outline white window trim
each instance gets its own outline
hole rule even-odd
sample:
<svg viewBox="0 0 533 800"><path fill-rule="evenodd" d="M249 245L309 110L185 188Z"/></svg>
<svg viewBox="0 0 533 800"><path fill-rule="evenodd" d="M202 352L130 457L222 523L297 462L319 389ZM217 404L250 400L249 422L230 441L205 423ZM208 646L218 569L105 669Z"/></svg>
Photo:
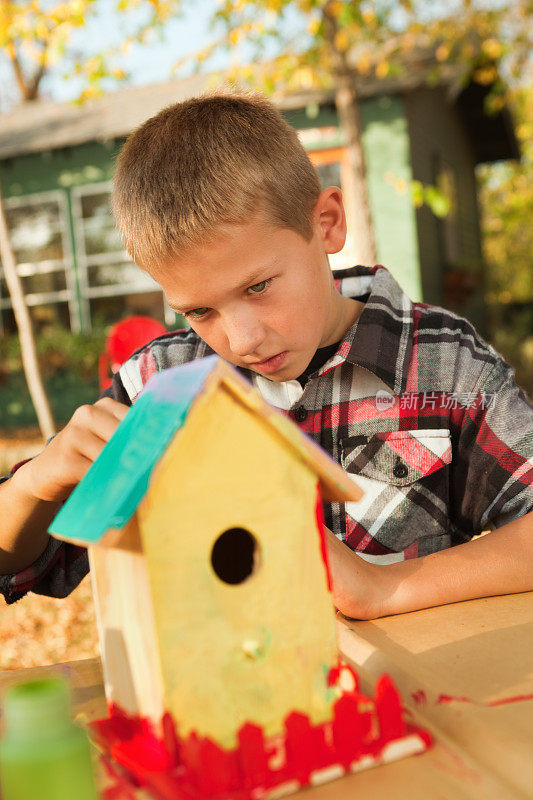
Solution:
<svg viewBox="0 0 533 800"><path fill-rule="evenodd" d="M123 295L161 293L161 289L157 286L153 288L140 286L136 284L126 284L118 284L99 287L93 287L88 289L88 298L91 299L102 297L121 296Z"/></svg>
<svg viewBox="0 0 533 800"><path fill-rule="evenodd" d="M152 292L160 294L164 303L164 296L160 287L154 282L154 288L140 286L132 284L115 284L98 287L92 287L89 282L88 267L97 266L107 263L135 263L126 250L111 251L91 255L87 255L85 248L84 223L82 211L82 198L88 196L106 192L111 193L112 187L112 181L106 181L73 187L71 191L73 224L79 273L80 291L84 324L89 331L92 327L90 308L90 300L101 297L124 296L130 294L147 294Z"/></svg>
<svg viewBox="0 0 533 800"><path fill-rule="evenodd" d="M22 262L17 265L17 273L22 277L28 277L32 275L64 270L67 289L51 293L38 293L26 295L26 301L29 306L58 303L67 301L69 305L69 313L71 330L75 332L79 330L79 324L76 293L76 289L71 244L68 225L68 210L65 192L61 190L52 190L44 192L32 193L5 199L4 204L6 209L21 207L48 201L57 202L59 211L59 221L57 226L52 226L52 231L61 233L64 259L45 260L41 262ZM4 310L12 308L12 304L9 298L0 298L0 308ZM40 302L34 298L47 298ZM0 266L0 275L4 274Z"/></svg>
<svg viewBox="0 0 533 800"><path fill-rule="evenodd" d="M25 294L25 302L29 307L59 303L68 302L70 297L68 289L52 292ZM0 309L5 310L11 308L11 302L7 299L0 300Z"/></svg>

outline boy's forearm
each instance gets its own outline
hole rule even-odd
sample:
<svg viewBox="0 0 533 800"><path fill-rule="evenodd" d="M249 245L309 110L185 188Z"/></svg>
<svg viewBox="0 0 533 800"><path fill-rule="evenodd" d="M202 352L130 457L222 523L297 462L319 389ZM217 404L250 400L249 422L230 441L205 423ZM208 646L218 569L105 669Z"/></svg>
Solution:
<svg viewBox="0 0 533 800"><path fill-rule="evenodd" d="M59 503L41 501L31 496L24 486L23 475L24 465L10 479L0 485L0 574L15 573L32 564L45 549L49 540L47 529L57 510Z"/></svg>
<svg viewBox="0 0 533 800"><path fill-rule="evenodd" d="M128 411L126 406L110 398L102 398L94 404L82 406L76 410L68 424L47 445L42 452L16 470L11 478L0 485L0 574L8 574L20 571L33 563L45 549L49 541L47 530L60 505L82 479L103 449Z"/></svg>
<svg viewBox="0 0 533 800"><path fill-rule="evenodd" d="M382 589L382 606L379 616L401 613L464 600L533 590L533 511L525 516L481 537L464 544L423 557L381 567Z"/></svg>

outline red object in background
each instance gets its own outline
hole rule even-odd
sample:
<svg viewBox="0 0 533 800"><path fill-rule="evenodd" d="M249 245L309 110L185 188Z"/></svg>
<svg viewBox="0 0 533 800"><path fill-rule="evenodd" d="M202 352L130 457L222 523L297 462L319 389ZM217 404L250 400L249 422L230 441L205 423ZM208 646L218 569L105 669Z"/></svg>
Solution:
<svg viewBox="0 0 533 800"><path fill-rule="evenodd" d="M99 356L99 376L100 390L103 391L111 385L112 376L129 357L139 348L153 339L167 332L166 328L156 320L146 316L131 316L116 323L111 329L107 337L105 351Z"/></svg>

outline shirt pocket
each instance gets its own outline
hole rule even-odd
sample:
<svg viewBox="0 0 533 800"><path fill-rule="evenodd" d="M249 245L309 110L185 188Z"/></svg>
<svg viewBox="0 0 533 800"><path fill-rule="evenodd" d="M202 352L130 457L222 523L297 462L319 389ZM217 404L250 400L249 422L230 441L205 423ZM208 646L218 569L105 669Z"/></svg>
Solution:
<svg viewBox="0 0 533 800"><path fill-rule="evenodd" d="M397 486L407 486L450 464L452 457L450 431L443 429L435 430L429 429L379 433L372 436L358 436L344 438L341 442L341 463L348 472L361 475Z"/></svg>
<svg viewBox="0 0 533 800"><path fill-rule="evenodd" d="M449 530L448 514L449 466L452 460L452 449L450 431L446 429L422 429L379 433L369 436L344 437L341 441L341 464L365 493L361 501L346 503L347 541L355 549L364 551L374 546L375 553L380 550L399 553L410 547L409 555L421 555L441 549L446 545L442 538Z"/></svg>

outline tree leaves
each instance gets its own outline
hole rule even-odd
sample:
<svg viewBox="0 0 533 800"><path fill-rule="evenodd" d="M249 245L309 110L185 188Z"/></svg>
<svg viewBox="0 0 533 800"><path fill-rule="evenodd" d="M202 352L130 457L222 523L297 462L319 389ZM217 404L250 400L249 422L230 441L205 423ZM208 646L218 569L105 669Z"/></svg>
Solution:
<svg viewBox="0 0 533 800"><path fill-rule="evenodd" d="M131 23L132 19L139 20L124 29L128 31L118 45L99 51L88 57L83 57L76 51L74 34L96 16L102 5L102 0L0 0L0 49L10 62L16 75L21 101L30 101L36 99L39 93L41 80L52 65L63 60L68 61L70 73L82 77L85 88L81 96L82 100L101 93L106 79L121 80L126 77L125 71L115 60L133 44L143 42L150 33L159 28L172 16L178 14L181 6L179 0L116 0L115 11Z"/></svg>
<svg viewBox="0 0 533 800"><path fill-rule="evenodd" d="M533 302L533 230L531 224L533 213L533 85L515 90L510 96L517 123L516 132L521 145L522 162L504 163L482 167L479 172L485 258L488 262L487 283L487 300L493 303Z"/></svg>

